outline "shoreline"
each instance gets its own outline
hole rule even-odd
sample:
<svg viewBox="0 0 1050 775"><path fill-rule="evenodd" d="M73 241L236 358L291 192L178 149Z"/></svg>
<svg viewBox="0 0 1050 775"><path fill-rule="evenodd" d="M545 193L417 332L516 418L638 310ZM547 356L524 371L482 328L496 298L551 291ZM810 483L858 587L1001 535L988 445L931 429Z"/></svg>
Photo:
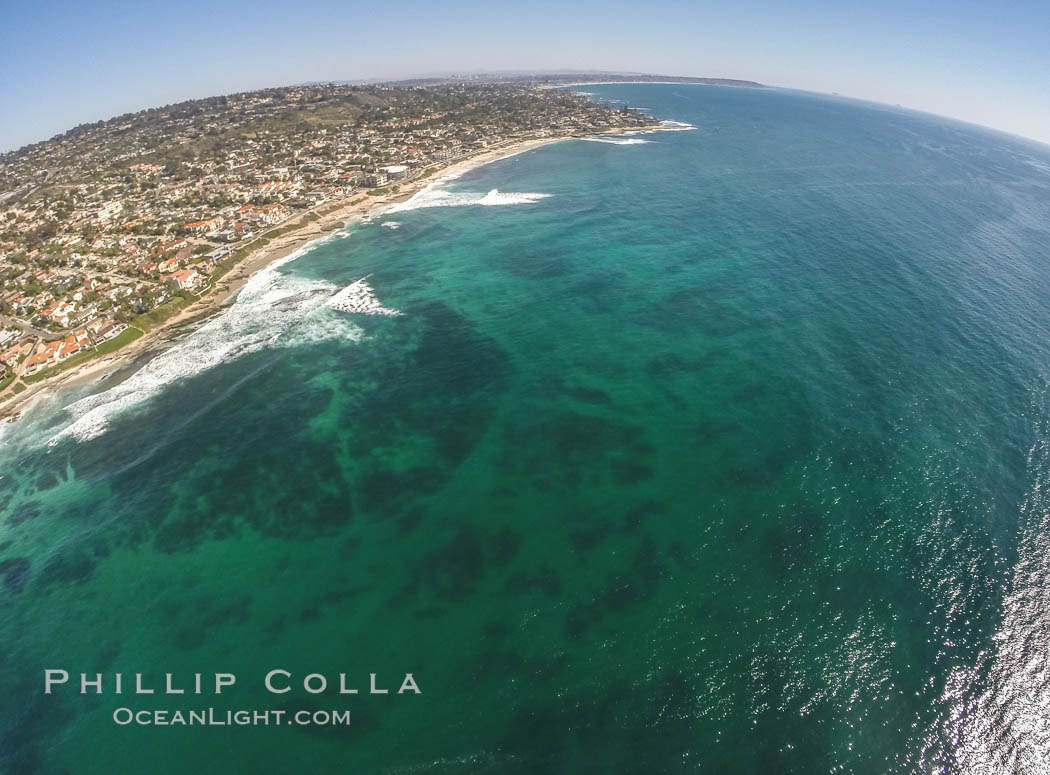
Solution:
<svg viewBox="0 0 1050 775"><path fill-rule="evenodd" d="M30 403L51 391L86 382L92 378L120 368L154 350L160 350L183 333L182 329L220 313L235 297L252 276L274 262L367 216L378 215L382 209L405 200L442 179L463 174L478 167L544 146L580 138L570 135L512 141L436 167L430 174L404 182L397 192L374 196L361 191L339 201L307 210L296 217L303 219L312 213L323 212L319 219L305 223L298 228L253 251L221 277L211 290L175 315L119 350L88 361L27 387L20 393L0 398L0 421L13 422ZM613 134L657 128L649 127L618 128L600 134Z"/></svg>

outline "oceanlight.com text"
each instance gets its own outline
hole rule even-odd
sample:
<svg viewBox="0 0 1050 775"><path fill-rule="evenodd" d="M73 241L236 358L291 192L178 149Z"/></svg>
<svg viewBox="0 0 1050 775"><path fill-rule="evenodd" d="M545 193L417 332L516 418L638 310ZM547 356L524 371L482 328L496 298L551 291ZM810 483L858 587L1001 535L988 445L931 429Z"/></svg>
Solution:
<svg viewBox="0 0 1050 775"><path fill-rule="evenodd" d="M120 726L320 726L349 726L351 722L351 712L345 709L337 710L307 710L289 711L281 709L275 710L217 710L213 708L186 711L161 709L157 710L143 709L138 710L122 707L113 712L113 721Z"/></svg>

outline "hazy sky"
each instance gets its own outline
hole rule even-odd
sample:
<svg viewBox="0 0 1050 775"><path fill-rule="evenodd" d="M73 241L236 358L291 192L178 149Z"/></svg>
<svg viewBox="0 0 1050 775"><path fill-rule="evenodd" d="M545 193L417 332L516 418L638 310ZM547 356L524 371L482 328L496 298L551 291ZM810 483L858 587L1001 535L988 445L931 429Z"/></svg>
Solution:
<svg viewBox="0 0 1050 775"><path fill-rule="evenodd" d="M681 75L733 77L902 105L986 125L1050 143L1050 0L1004 0L998 3L963 0L885 0L877 3L846 0L798 0L791 4L754 0L617 2L583 0L518 2L441 0L357 3L350 0L300 0L296 2L184 0L180 2L0 0L0 152L49 137L77 124L190 98L306 81L396 77L435 71L559 68L645 71Z"/></svg>

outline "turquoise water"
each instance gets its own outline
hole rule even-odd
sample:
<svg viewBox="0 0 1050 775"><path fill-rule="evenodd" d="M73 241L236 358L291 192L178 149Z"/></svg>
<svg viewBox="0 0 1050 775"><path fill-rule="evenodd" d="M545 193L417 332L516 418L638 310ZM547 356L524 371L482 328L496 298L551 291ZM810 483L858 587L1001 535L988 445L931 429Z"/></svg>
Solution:
<svg viewBox="0 0 1050 775"><path fill-rule="evenodd" d="M0 771L56 773L313 772L409 773L664 772L1039 773L1050 768L1050 575L1046 489L1050 459L1050 148L917 114L793 92L671 85L607 85L587 90L698 128L638 136L647 143L562 142L474 170L402 210L360 225L259 276L228 312L143 368L43 401L0 435L0 688ZM219 697L134 697L42 691L43 669L149 675L236 672L238 686ZM138 727L113 724L114 708L352 709L350 727ZM260 680L272 668L339 675L364 689L372 672L393 689L411 671L422 695L266 694ZM364 276L379 303L401 315L352 315L330 299Z"/></svg>

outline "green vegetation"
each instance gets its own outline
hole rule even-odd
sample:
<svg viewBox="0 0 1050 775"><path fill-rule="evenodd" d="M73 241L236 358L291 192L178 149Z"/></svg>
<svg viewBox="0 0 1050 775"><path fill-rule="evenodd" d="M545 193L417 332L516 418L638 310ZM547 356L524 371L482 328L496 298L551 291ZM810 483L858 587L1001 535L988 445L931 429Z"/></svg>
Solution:
<svg viewBox="0 0 1050 775"><path fill-rule="evenodd" d="M169 301L133 319L131 325L148 332L162 324L180 312L192 302L193 297L177 296Z"/></svg>
<svg viewBox="0 0 1050 775"><path fill-rule="evenodd" d="M251 248L246 247L234 251L225 258L217 262L210 278L210 283L214 286L227 273L251 252Z"/></svg>
<svg viewBox="0 0 1050 775"><path fill-rule="evenodd" d="M22 379L27 383L35 383L56 375L99 356L115 352L127 344L143 336L144 331L133 327L129 327L119 335L90 349L81 352L71 356L61 363Z"/></svg>
<svg viewBox="0 0 1050 775"><path fill-rule="evenodd" d="M309 223L319 221L322 215L315 213L309 213L294 222L269 231L245 244L217 263L210 279L210 283L213 287L222 277L243 260L251 253L267 246L272 240L296 230Z"/></svg>
<svg viewBox="0 0 1050 775"><path fill-rule="evenodd" d="M16 395L26 390L27 386L21 382L19 382L13 386L12 390L12 394Z"/></svg>
<svg viewBox="0 0 1050 775"><path fill-rule="evenodd" d="M143 336L145 332L139 328L133 327L129 327L119 335L109 340L98 345L95 349L98 354L103 355L117 351L127 344Z"/></svg>

